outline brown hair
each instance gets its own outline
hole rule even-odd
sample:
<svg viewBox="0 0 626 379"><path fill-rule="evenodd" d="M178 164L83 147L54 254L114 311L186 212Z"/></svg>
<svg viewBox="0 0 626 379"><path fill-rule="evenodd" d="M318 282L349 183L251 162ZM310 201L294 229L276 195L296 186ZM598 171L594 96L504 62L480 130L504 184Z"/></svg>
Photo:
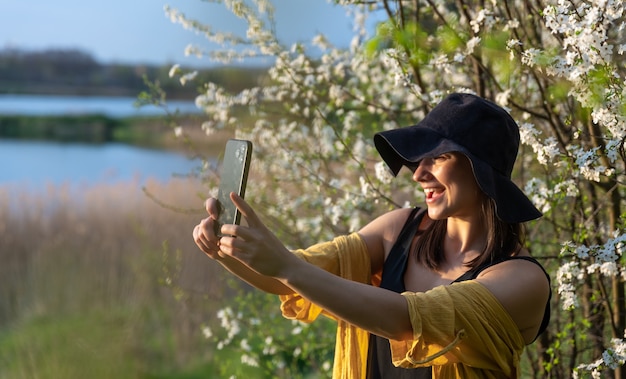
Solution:
<svg viewBox="0 0 626 379"><path fill-rule="evenodd" d="M525 242L525 226L520 223L507 223L497 217L495 202L485 194L481 209L481 219L484 223L487 231L487 242L482 254L466 264L471 270L484 264L494 262L513 255L517 255ZM447 219L434 220L419 237L416 242L413 251L418 262L424 264L431 269L438 269L445 259L443 253L443 243L447 228Z"/></svg>

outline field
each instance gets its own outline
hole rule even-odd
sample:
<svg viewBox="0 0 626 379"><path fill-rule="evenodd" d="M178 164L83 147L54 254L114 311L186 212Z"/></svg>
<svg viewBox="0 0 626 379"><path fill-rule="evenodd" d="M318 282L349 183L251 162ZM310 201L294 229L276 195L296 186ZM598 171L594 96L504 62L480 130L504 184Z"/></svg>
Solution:
<svg viewBox="0 0 626 379"><path fill-rule="evenodd" d="M201 326L220 306L228 291L224 291L223 270L200 253L191 239L192 228L202 216L202 185L189 179L176 179L168 183L150 182L145 185L155 199L182 209L174 210L160 205L143 192L140 184L134 182L79 188L60 186L28 191L21 188L0 188L0 367L0 377L9 379L46 378L183 378L207 377L212 369L205 364L214 350L202 335Z"/></svg>

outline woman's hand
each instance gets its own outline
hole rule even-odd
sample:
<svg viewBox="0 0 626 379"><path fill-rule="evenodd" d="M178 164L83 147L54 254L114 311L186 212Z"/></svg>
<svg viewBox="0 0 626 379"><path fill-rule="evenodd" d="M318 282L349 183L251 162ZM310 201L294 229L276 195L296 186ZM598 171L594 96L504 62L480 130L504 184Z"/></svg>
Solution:
<svg viewBox="0 0 626 379"><path fill-rule="evenodd" d="M269 293L286 295L294 292L278 280L268 275L275 272L276 266L271 257L266 259L257 258L269 249L277 248L284 253L287 258L293 256L260 221L252 209L240 198L231 193L231 201L235 200L243 215L248 219L249 227L242 227L235 225L223 225L220 230L215 230L219 224L217 220L219 215L219 202L214 198L207 199L204 205L209 216L201 221L193 230L193 238L198 247L209 257L216 260L226 269L241 279L253 286ZM220 238L217 234L230 236ZM255 262L249 265L251 261Z"/></svg>
<svg viewBox="0 0 626 379"><path fill-rule="evenodd" d="M262 275L278 278L281 278L291 264L301 263L263 223L249 204L238 195L231 193L230 198L246 220L247 226L227 224L222 226L221 231L223 236L219 241L220 255L231 256L255 271Z"/></svg>
<svg viewBox="0 0 626 379"><path fill-rule="evenodd" d="M215 229L218 224L217 220L219 215L219 204L216 198L210 198L205 201L205 207L208 217L201 220L199 224L193 229L193 237L196 244L206 255L213 259L220 259L219 237L215 234Z"/></svg>

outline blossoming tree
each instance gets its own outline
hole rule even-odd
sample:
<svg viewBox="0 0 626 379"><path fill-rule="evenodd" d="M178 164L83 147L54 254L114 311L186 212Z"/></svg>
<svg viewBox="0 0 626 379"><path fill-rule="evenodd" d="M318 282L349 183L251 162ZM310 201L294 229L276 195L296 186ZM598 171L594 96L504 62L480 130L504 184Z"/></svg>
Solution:
<svg viewBox="0 0 626 379"><path fill-rule="evenodd" d="M626 49L626 10L621 0L491 1L454 0L368 1L335 0L336 6L343 7L354 19L354 36L348 48L335 47L321 34L306 43L284 46L273 31L274 8L268 0L215 0L248 24L245 35L217 32L179 11L166 7L170 19L204 35L209 42L219 42L225 49L204 51L203 46L188 46L187 52L228 65L235 61L269 58L273 61L260 85L232 94L213 83L204 83L196 102L205 112L206 121L200 126L208 135L219 129L234 129L239 137L254 140L255 152L249 198L267 217L267 221L287 244L297 248L357 229L375 215L391 208L417 205L422 200L408 174L392 180L372 147L371 136L377 131L415 124L450 91L471 92L492 99L509 110L520 126L522 145L515 178L544 213L544 218L528 225L528 249L551 270L555 292L551 327L526 352L523 377L626 377L626 361L625 239L624 178L626 163L626 67L623 54ZM363 25L372 11L388 15L372 34ZM179 75L182 83L194 80L195 75L176 66L171 75Z"/></svg>

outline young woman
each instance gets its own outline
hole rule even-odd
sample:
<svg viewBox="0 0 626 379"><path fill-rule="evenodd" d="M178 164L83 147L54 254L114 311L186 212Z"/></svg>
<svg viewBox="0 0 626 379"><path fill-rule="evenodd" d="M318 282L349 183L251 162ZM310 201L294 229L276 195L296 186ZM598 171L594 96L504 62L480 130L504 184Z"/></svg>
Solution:
<svg viewBox="0 0 626 379"><path fill-rule="evenodd" d="M399 209L383 214L355 233L301 250L291 252L268 230L250 206L238 196L231 194L231 199L247 220L247 226L223 225L221 231L226 237L217 238L213 231L213 222L218 216L216 199L207 199L206 206L208 214L193 230L194 240L201 250L236 275L260 289L280 295L282 312L287 317L310 322L323 313L338 320L333 378L518 378L520 353L547 327L551 292L548 275L524 247L523 223L542 215L510 179L519 146L518 127L506 111L485 99L469 94L450 94L417 125L378 133L373 140L382 157L396 176L404 165L413 171L413 180L425 191L426 209Z"/></svg>

